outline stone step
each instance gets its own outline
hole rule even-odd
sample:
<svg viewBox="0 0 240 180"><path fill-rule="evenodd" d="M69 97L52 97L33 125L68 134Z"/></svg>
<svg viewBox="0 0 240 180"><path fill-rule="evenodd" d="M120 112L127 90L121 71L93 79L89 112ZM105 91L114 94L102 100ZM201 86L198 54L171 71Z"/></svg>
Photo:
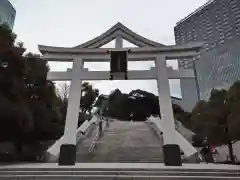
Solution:
<svg viewBox="0 0 240 180"><path fill-rule="evenodd" d="M109 159L99 158L89 157L89 156L85 158L78 159L79 162L86 163L163 163L163 160L161 159L156 158L156 159L130 159L132 160L121 158L123 159L111 159L113 158Z"/></svg>
<svg viewBox="0 0 240 180"><path fill-rule="evenodd" d="M194 165L184 164L180 167L173 167L165 166L161 163L79 163L74 166L59 166L54 163L42 163L38 164L7 165L0 167L0 180L44 180L57 179L61 180L66 179L72 180L77 179L132 179L157 179L161 180L172 179L185 179L194 180L203 179L207 180L214 179L240 179L240 170L238 166L225 165L203 164Z"/></svg>
<svg viewBox="0 0 240 180"><path fill-rule="evenodd" d="M20 179L33 180L39 180L58 179L62 180L63 179L165 179L188 179L192 180L201 179L240 179L239 171L198 171L178 169L168 170L164 169L152 170L134 169L136 170L123 170L105 169L105 170L75 169L64 168L60 170L58 169L33 169L29 168L31 169L26 169L22 170L16 169L0 170L0 179L18 180Z"/></svg>

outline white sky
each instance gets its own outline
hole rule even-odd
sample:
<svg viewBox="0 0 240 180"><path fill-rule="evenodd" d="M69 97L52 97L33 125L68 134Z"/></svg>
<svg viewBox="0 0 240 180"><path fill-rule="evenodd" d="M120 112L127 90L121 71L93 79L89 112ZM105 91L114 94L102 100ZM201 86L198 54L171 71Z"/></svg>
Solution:
<svg viewBox="0 0 240 180"><path fill-rule="evenodd" d="M29 51L38 53L37 44L47 45L71 47L85 42L103 33L118 22L122 23L130 29L139 34L147 38L161 43L167 45L174 44L174 33L173 29L177 22L188 15L200 6L207 2L207 0L119 0L33 0L10 0L17 12L14 30L20 40L24 42L25 46ZM100 89L100 93L108 94L112 90L117 88L127 93L134 89L140 88L157 94L157 86L155 81L101 81L97 82L93 82L95 87ZM170 83L172 95L180 97L180 89L179 80L172 80ZM85 65L91 70L105 70L109 69L108 64L102 64L97 63ZM139 63L135 64L129 64L129 69L147 69L151 67L153 63ZM72 65L65 63L50 63L51 70L64 70ZM176 63L171 64L176 68ZM105 47L111 47L111 44Z"/></svg>

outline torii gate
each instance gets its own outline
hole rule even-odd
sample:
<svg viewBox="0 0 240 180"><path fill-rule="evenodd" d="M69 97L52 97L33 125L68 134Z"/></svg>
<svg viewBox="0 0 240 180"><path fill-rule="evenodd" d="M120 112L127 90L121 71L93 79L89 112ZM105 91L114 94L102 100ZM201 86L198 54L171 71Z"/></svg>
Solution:
<svg viewBox="0 0 240 180"><path fill-rule="evenodd" d="M69 102L67 112L64 135L64 143L61 145L59 163L61 165L74 165L76 158L76 136L79 112L82 80L109 80L110 75L110 71L89 71L83 68L84 62L103 62L111 60L109 52L119 51L123 52L123 51L127 52L127 61L141 61L154 60L156 67L152 68L149 70L142 70L128 71L128 79L137 80L156 79L158 88L160 109L162 120L162 125L165 130L163 135L164 147L164 153L165 165L167 161L169 165L176 165L176 159L180 159L180 152L178 144L175 138L175 129L169 83L168 79L194 78L194 72L189 69L182 69L174 70L166 66L166 60L174 60L182 58L192 58L196 56L202 46L202 43L198 43L178 46L165 46L159 43L147 39L135 33L120 23L117 24L101 35L83 44L72 48L47 46L39 45L39 49L45 60L52 61L73 62L72 71L62 72L48 72L48 80L59 81L71 81L69 96ZM124 39L138 46L138 48L123 48L123 39ZM115 48L98 48L114 39L116 39ZM165 152L177 152L171 154Z"/></svg>

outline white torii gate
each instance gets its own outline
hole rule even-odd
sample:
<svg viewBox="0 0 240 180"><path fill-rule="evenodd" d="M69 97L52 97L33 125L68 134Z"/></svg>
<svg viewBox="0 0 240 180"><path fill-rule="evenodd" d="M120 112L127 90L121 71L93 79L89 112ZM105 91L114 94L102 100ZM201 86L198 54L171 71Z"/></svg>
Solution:
<svg viewBox="0 0 240 180"><path fill-rule="evenodd" d="M174 60L182 58L192 58L197 55L203 43L198 43L181 46L165 46L159 43L147 39L135 33L120 23L117 24L101 35L83 44L72 48L47 46L39 45L39 49L45 60L52 61L73 62L72 71L62 72L54 72L50 71L48 74L48 79L55 81L71 81L69 96L69 102L67 112L64 135L64 143L61 145L59 163L61 165L74 165L76 157L76 136L80 103L82 80L109 80L110 75L110 71L89 71L83 68L84 62L101 62L110 61L110 56L107 51L119 51L128 50L128 61L141 61L154 60L156 67L152 68L149 70L142 70L128 71L128 79L135 80L152 79L156 79L159 95L159 102L162 120L162 125L165 129L163 134L164 146L172 145L176 145L175 130L174 119L168 78L169 79L194 78L194 71L187 69L182 69L174 70L166 66L166 60ZM140 47L138 48L123 48L123 39L125 39ZM98 48L114 39L116 39L115 48ZM166 155L164 158L167 159Z"/></svg>

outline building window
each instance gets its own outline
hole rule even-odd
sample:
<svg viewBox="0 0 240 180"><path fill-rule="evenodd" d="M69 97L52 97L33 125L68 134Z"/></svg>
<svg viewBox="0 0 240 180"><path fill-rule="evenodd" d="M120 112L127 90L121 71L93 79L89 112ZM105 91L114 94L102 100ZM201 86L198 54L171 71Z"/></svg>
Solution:
<svg viewBox="0 0 240 180"><path fill-rule="evenodd" d="M213 49L216 45L215 41L213 44L212 42L212 47Z"/></svg>
<svg viewBox="0 0 240 180"><path fill-rule="evenodd" d="M236 31L238 35L240 32L240 25L239 23L236 27Z"/></svg>

